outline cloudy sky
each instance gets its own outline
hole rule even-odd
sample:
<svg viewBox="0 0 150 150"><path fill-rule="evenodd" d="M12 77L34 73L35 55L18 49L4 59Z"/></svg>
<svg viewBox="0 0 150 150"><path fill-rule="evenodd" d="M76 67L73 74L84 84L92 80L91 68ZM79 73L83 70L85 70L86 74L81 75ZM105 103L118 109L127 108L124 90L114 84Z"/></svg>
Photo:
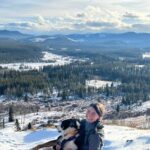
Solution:
<svg viewBox="0 0 150 150"><path fill-rule="evenodd" d="M36 34L44 33L57 34L62 33L66 34L73 33L87 33L92 32L90 33L101 32L125 32L129 31L142 32L150 32L150 0L0 0L0 29L18 30L27 33L38 33Z"/></svg>

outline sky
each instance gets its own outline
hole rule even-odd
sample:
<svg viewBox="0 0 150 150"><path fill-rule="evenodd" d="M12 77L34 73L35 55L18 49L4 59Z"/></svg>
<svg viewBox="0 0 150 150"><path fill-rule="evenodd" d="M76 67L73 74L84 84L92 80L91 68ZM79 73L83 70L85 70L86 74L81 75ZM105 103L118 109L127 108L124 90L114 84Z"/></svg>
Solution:
<svg viewBox="0 0 150 150"><path fill-rule="evenodd" d="M9 30L16 30L20 31L24 33L49 34L60 34L83 33L114 32L141 32L150 33L150 0L0 0L0 30L6 29Z"/></svg>

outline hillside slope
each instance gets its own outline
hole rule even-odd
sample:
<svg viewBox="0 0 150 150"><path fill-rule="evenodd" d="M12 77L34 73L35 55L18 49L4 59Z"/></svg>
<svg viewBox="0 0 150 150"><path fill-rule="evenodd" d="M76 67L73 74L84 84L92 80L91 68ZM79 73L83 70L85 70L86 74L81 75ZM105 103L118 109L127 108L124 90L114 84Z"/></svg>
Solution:
<svg viewBox="0 0 150 150"><path fill-rule="evenodd" d="M104 132L105 130L105 133L104 150L135 150L133 149L140 150L148 150L150 147L150 130L140 130L133 128L129 128L129 127L105 125ZM46 128L42 128L35 131L29 130L27 131L15 132L14 125L14 123L7 123L5 129L0 129L0 147L6 150L16 150L17 147L17 149L28 150L39 144L44 143L51 140L52 139L54 139L59 135L56 129ZM35 117L39 118L50 115L58 114L58 112L45 112L47 113L42 112L37 115L33 114L27 115L25 116L26 120L26 122L35 118Z"/></svg>

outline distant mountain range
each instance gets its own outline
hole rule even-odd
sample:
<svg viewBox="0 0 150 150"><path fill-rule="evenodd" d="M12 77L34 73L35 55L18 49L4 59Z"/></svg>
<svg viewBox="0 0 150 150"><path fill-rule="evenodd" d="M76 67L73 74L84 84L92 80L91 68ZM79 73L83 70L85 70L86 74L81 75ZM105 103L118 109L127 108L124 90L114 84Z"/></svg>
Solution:
<svg viewBox="0 0 150 150"><path fill-rule="evenodd" d="M66 43L75 45L80 43L81 44L85 44L83 43L89 44L93 43L97 45L109 43L111 44L118 45L125 44L127 47L127 45L132 46L132 45L137 46L150 46L150 34L148 33L137 33L133 32L119 33L104 33L86 34L79 34L61 35L41 35L37 36L26 34L24 34L18 31L12 31L4 30L0 30L0 38L8 38L20 40L20 39L24 39L27 41L39 43L44 43L46 44L55 42L58 43Z"/></svg>
<svg viewBox="0 0 150 150"><path fill-rule="evenodd" d="M55 46L57 45L60 49L62 45L64 47L68 46L71 47L73 46L77 48L82 47L93 47L95 46L101 48L108 49L111 47L112 49L125 48L145 48L150 47L150 34L148 33L142 33L128 32L126 33L105 33L87 34L79 34L63 35L59 35L47 36L49 35L42 36L44 35L38 36L33 36L27 39L30 41L47 45L56 47Z"/></svg>
<svg viewBox="0 0 150 150"><path fill-rule="evenodd" d="M39 53L38 56L40 56L41 50L49 50L53 49L57 52L68 51L64 53L71 53L69 52L77 53L81 52L92 53L97 53L114 54L118 56L131 56L136 55L136 56L144 52L150 52L150 34L148 33L137 33L133 32L119 33L105 33L85 34L81 34L59 35L37 35L39 36L34 35L24 34L20 32L16 31L0 30L0 54L4 56L9 56L11 55L12 51L11 49L12 49L11 45L13 45L13 51L17 46L18 51L23 49L28 51L28 57L30 54L29 52L32 51L32 54L36 55L35 54ZM7 52L5 52L5 49L7 49ZM21 48L18 48L18 44L19 46ZM10 55L6 55L9 53ZM31 48L32 50L29 49ZM36 51L34 50L37 49Z"/></svg>
<svg viewBox="0 0 150 150"><path fill-rule="evenodd" d="M2 30L0 30L0 38L5 38L18 39L26 38L31 36L31 35L20 33L22 32L16 31Z"/></svg>
<svg viewBox="0 0 150 150"><path fill-rule="evenodd" d="M25 38L29 38L30 40L34 39L39 38L52 41L55 40L57 40L62 41L67 40L67 42L88 42L97 42L112 41L116 41L116 40L120 41L124 41L126 43L134 42L139 41L139 42L144 41L149 41L150 43L150 33L137 33L133 32L119 33L106 33L84 34L79 34L61 35L41 35L37 36L26 34L24 34L18 31L0 30L0 38L10 38L14 39ZM34 41L36 42L38 42L39 41Z"/></svg>

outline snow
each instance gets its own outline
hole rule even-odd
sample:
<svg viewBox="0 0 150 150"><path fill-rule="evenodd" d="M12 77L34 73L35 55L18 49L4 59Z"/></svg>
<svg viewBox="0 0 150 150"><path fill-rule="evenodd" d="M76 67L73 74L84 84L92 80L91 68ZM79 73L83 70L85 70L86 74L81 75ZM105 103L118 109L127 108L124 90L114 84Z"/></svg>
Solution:
<svg viewBox="0 0 150 150"><path fill-rule="evenodd" d="M45 61L49 61L47 60L54 61L58 61L59 60L64 61L68 60L70 64L70 60L72 60L72 58L70 57L62 57L64 56L54 54L49 52L43 51L42 54L43 52L43 56L42 60Z"/></svg>
<svg viewBox="0 0 150 150"><path fill-rule="evenodd" d="M16 132L14 126L14 122L12 123L6 123L6 127L4 129L0 129L0 149L9 150L16 150L17 147L17 150L28 150L34 147L39 144L55 139L59 136L57 129L53 128L46 128L35 130L31 130ZM44 117L49 116L60 115L63 113L54 111L56 112L51 111L53 112L39 112L38 115L35 115L34 113L23 116L21 117L25 120L23 122L20 116L15 117L19 120L21 128L22 128L25 126L34 119L38 119L40 121L42 118L43 120L43 121L47 122L47 118Z"/></svg>
<svg viewBox="0 0 150 150"><path fill-rule="evenodd" d="M55 39L57 37L47 37L45 38L41 37L37 37L30 40L33 42L43 42L50 39Z"/></svg>
<svg viewBox="0 0 150 150"><path fill-rule="evenodd" d="M70 38L66 38L69 40L73 42L84 42L84 40L82 39L78 40Z"/></svg>
<svg viewBox="0 0 150 150"><path fill-rule="evenodd" d="M136 68L142 68L146 65L135 65Z"/></svg>
<svg viewBox="0 0 150 150"><path fill-rule="evenodd" d="M0 65L2 68L6 68L12 70L21 70L25 71L32 70L40 70L38 69L45 67L43 66L48 66L54 64L52 63L41 62L35 63L30 62L32 63L23 62L25 63L15 63L1 64Z"/></svg>
<svg viewBox="0 0 150 150"><path fill-rule="evenodd" d="M60 49L63 51L69 50L67 49L69 48L64 47Z"/></svg>
<svg viewBox="0 0 150 150"><path fill-rule="evenodd" d="M143 59L146 58L150 58L150 53L148 52L146 53L145 53L142 55Z"/></svg>
<svg viewBox="0 0 150 150"><path fill-rule="evenodd" d="M52 36L47 39L56 39L57 37Z"/></svg>
<svg viewBox="0 0 150 150"><path fill-rule="evenodd" d="M0 98L0 102L1 102L7 99L8 98L4 95L1 95Z"/></svg>
<svg viewBox="0 0 150 150"><path fill-rule="evenodd" d="M105 135L104 150L149 150L150 148L150 130L140 130L132 128L119 126L105 126Z"/></svg>
<svg viewBox="0 0 150 150"><path fill-rule="evenodd" d="M70 57L62 57L64 56L54 54L49 52L44 51L42 52L43 56L42 61L45 61L43 62L33 62L27 63L29 62L18 63L14 63L0 64L1 67L3 68L7 68L11 70L18 70L22 71L35 70L39 70L41 67L41 69L45 66L54 66L70 64L72 62L78 60ZM54 62L49 62L52 61Z"/></svg>
<svg viewBox="0 0 150 150"><path fill-rule="evenodd" d="M31 40L33 41L31 42L43 42L47 39L45 38L35 38Z"/></svg>
<svg viewBox="0 0 150 150"><path fill-rule="evenodd" d="M59 55L58 55L48 52L45 51L41 53L43 53L43 57L42 60L45 61L52 61L56 62L52 64L56 66L59 65L64 65L69 64L74 61L77 60L70 57L66 57Z"/></svg>
<svg viewBox="0 0 150 150"><path fill-rule="evenodd" d="M24 140L24 143L31 143L44 140L45 139L49 139L47 140L52 139L54 138L55 140L58 136L58 131L55 129L48 130L46 129L40 129L42 130L38 130L30 133L25 136L23 140Z"/></svg>
<svg viewBox="0 0 150 150"><path fill-rule="evenodd" d="M51 50L51 51L56 49L53 48L51 47L48 49Z"/></svg>
<svg viewBox="0 0 150 150"><path fill-rule="evenodd" d="M97 88L106 87L107 84L109 87L110 87L113 82L114 87L115 86L117 86L121 84L120 82L107 81L99 80L86 80L86 86L89 87L93 87Z"/></svg>
<svg viewBox="0 0 150 150"><path fill-rule="evenodd" d="M77 48L79 49L75 49L75 51L81 51L81 49Z"/></svg>
<svg viewBox="0 0 150 150"><path fill-rule="evenodd" d="M132 128L126 127L109 125L105 125L105 133L104 150L134 150L132 149L141 150L148 150L150 147L150 130L140 130ZM42 129L34 131L28 131L16 132L11 128L11 124L10 126L4 129L0 130L0 147L1 149L10 150L15 150L16 148L22 150L28 150L39 144L52 140L57 138L59 134L56 129Z"/></svg>
<svg viewBox="0 0 150 150"><path fill-rule="evenodd" d="M143 112L147 110L148 109L150 109L150 99L149 101L143 102L142 102L141 106L136 106L138 105L134 106L133 105L132 111L135 112Z"/></svg>
<svg viewBox="0 0 150 150"><path fill-rule="evenodd" d="M150 129L144 130L116 125L104 125L105 138L104 139L104 150L149 150L150 148ZM34 130L30 130L18 132L16 132L14 127L14 123L6 123L6 128L2 129L0 129L0 149L9 150L28 150L38 145L57 138L59 135L58 131L54 128L43 128ZM24 116L14 116L19 120L21 127L22 127L26 125L30 122L34 120L38 120L36 126L40 125L40 122L47 122L49 117L51 120L54 116L58 118L58 115L62 120L62 116L66 117L66 119L75 116L73 117L78 116L82 118L84 118L85 114L83 110L83 112L79 112L79 108L77 107L74 108L70 107L72 109L71 112L69 108L67 112L67 106L66 107L62 105L62 108L65 110L56 111L56 107L51 107L51 111L43 112L42 111L37 114L34 113L28 114ZM86 105L84 101L79 101L79 105L82 106ZM144 108L150 103L146 102L144 102L142 108ZM133 121L134 121L134 118L129 118ZM68 107L74 103L70 103ZM87 102L92 104L92 101ZM61 105L57 106L61 108ZM68 113L69 111L69 115L68 117Z"/></svg>
<svg viewBox="0 0 150 150"><path fill-rule="evenodd" d="M5 128L7 129L0 130L0 148L6 150L15 150L17 148L18 150L20 149L25 150L30 149L39 144L42 143L52 140L57 138L59 134L57 130L55 129L42 129L35 131L28 131L16 132L11 129L13 128Z"/></svg>

